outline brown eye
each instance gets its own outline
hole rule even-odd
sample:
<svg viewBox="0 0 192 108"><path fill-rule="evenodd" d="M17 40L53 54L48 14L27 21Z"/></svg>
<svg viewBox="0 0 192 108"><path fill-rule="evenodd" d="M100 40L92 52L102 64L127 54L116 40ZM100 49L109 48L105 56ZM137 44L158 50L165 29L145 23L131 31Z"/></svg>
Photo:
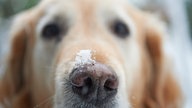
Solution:
<svg viewBox="0 0 192 108"><path fill-rule="evenodd" d="M127 26L124 22L118 20L114 22L112 26L112 32L118 36L118 37L125 38L130 35L130 32Z"/></svg>
<svg viewBox="0 0 192 108"><path fill-rule="evenodd" d="M59 38L61 31L59 25L55 23L51 23L47 25L46 25L43 30L42 33L43 38L47 39L58 38Z"/></svg>

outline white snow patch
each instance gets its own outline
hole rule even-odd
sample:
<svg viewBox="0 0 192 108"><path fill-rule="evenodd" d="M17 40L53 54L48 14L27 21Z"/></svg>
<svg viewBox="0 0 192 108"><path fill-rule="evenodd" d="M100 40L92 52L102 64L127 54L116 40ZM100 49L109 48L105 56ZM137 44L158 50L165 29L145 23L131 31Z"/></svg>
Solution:
<svg viewBox="0 0 192 108"><path fill-rule="evenodd" d="M96 61L92 59L92 57L93 51L91 50L80 50L77 54L75 60L75 64L76 66L88 64L94 64L95 62Z"/></svg>

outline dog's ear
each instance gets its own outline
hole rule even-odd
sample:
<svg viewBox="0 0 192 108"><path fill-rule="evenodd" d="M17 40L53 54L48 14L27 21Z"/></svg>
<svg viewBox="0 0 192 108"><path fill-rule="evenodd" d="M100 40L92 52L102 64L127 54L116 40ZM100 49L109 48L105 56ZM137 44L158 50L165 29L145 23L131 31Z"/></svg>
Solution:
<svg viewBox="0 0 192 108"><path fill-rule="evenodd" d="M27 64L31 64L31 59L30 55L33 47L32 46L33 41L32 32L32 17L30 14L30 12L26 12L16 17L11 28L10 36L11 34L10 50L7 56L8 56L5 69L5 73L4 74L0 80L0 104L2 104L7 107L13 108L22 108L26 105L29 104L29 90L28 86L30 86L30 81L29 83L31 67Z"/></svg>
<svg viewBox="0 0 192 108"><path fill-rule="evenodd" d="M144 100L144 104L146 107L147 108L180 108L179 103L180 105L181 99L181 93L179 85L174 77L172 73L172 68L174 67L169 64L171 64L168 60L167 56L165 52L164 45L165 45L164 41L165 33L161 26L162 24L158 21L154 19L147 18L147 19L149 22L146 21L145 30L146 32L145 37L146 35L145 40L146 50L150 65L149 71L150 71L149 75L149 79L150 79L147 84L147 88L146 89L147 93Z"/></svg>

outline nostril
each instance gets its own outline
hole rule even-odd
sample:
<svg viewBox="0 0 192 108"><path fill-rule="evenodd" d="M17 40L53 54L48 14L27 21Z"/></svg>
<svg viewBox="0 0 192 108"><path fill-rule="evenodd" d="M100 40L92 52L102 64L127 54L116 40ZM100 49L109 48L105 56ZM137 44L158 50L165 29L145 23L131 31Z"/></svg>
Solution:
<svg viewBox="0 0 192 108"><path fill-rule="evenodd" d="M83 86L91 87L93 84L92 79L88 77L84 80L85 85Z"/></svg>
<svg viewBox="0 0 192 108"><path fill-rule="evenodd" d="M108 91L112 91L117 89L118 87L118 82L116 78L111 78L107 79L104 85L105 90Z"/></svg>
<svg viewBox="0 0 192 108"><path fill-rule="evenodd" d="M91 78L85 75L76 75L76 76L72 78L71 83L72 87L74 92L80 95L84 95L88 94L90 89L93 85L93 82Z"/></svg>
<svg viewBox="0 0 192 108"><path fill-rule="evenodd" d="M74 77L73 77L71 81L71 85L75 87L80 87L84 86L84 81L86 78L87 77L83 77L77 76L79 77L76 76Z"/></svg>
<svg viewBox="0 0 192 108"><path fill-rule="evenodd" d="M92 79L88 77L88 79L87 77L84 81L84 86L82 86L81 90L81 94L84 95L88 94L89 90L93 85Z"/></svg>

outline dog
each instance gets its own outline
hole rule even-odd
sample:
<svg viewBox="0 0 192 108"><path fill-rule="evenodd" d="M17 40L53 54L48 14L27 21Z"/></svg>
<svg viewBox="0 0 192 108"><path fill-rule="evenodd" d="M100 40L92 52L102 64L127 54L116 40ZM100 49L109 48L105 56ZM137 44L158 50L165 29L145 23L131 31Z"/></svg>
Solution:
<svg viewBox="0 0 192 108"><path fill-rule="evenodd" d="M164 49L164 45L166 37L166 33L162 23L154 17L146 12L144 12L127 3L127 0L42 0L39 5L16 16L12 26L11 33L12 38L10 51L6 62L5 73L0 82L0 103L5 108L181 108L182 102L182 95L179 84L173 73L173 67L169 57Z"/></svg>

